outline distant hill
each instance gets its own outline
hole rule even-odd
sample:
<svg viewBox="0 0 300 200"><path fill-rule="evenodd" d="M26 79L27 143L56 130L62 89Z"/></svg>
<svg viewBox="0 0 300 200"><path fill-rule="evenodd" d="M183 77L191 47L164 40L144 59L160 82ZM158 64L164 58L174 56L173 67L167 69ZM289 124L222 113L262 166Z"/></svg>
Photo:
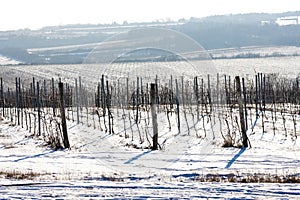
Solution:
<svg viewBox="0 0 300 200"><path fill-rule="evenodd" d="M3 65L17 65L22 64L22 63L16 60L11 59L4 56L0 55L0 66Z"/></svg>
<svg viewBox="0 0 300 200"><path fill-rule="evenodd" d="M177 21L145 23L105 24L80 24L60 26L45 27L39 30L31 30L27 29L12 31L0 32L0 54L5 56L22 62L34 64L53 63L81 63L86 55L91 51L96 44L108 38L117 33L120 33L138 27L148 26L158 27L165 27L179 31L188 35L200 43L205 49L238 48L248 46L300 46L300 26L299 21L300 11L290 12L273 14L263 13L238 14L232 15L222 15L199 18L181 19ZM285 23L288 25L281 26ZM285 22L281 24L278 22Z"/></svg>

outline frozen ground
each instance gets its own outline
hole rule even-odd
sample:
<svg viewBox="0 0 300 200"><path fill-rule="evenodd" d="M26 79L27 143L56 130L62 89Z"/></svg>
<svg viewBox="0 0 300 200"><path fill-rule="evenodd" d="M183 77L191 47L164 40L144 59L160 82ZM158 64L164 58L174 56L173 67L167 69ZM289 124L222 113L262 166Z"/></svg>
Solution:
<svg viewBox="0 0 300 200"><path fill-rule="evenodd" d="M300 119L298 114L297 123L298 139L291 130L286 138L284 134L284 127L279 124L283 120L278 116L279 120L276 126L276 134L273 135L271 117L265 125L266 132L262 134L262 125L259 119L255 125L253 132L248 132L252 148L242 149L221 147L219 137L214 141L210 134L207 138L195 137L194 133L189 136L184 128L180 135L175 131L167 131L168 127L165 119L162 123L166 124L160 132L159 141L164 151L150 151L147 147L146 128L141 126L140 130L143 135L144 143L130 143L130 138L125 138L123 120L115 120L115 135L110 135L97 129L69 122L68 130L71 146L71 150L52 150L40 138L34 137L24 128L15 125L6 119L0 119L0 199L50 199L54 198L73 199L89 199L94 198L105 199L122 198L145 199L188 198L237 199L300 199L300 185L289 181L300 177L300 143L299 139ZM281 69L285 69L284 74L291 74L294 78L299 72L299 57L281 59L277 58L228 60L214 60L216 66L221 66L220 73L239 73L252 75L258 72L273 73L282 73ZM33 75L37 78L78 77L78 68L83 69L81 65L54 65L48 68L41 66L14 66L1 68L1 73L6 81L10 79L13 88L15 77L22 77L25 73L30 80ZM84 68L81 75L85 77L97 77L92 68ZM138 128L134 125L126 124L127 134L131 136L132 125L136 134ZM290 118L286 126L293 130ZM265 183L278 181L288 183ZM132 148L135 144L138 148Z"/></svg>
<svg viewBox="0 0 300 200"><path fill-rule="evenodd" d="M203 183L199 182L159 181L139 180L137 181L127 180L123 182L114 182L102 180L95 181L61 181L43 182L21 181L15 181L3 182L1 189L1 198L16 199L28 198L37 199L50 199L54 198L63 199L112 199L116 198L127 199L127 198L134 199L299 199L300 192L299 185L295 184L251 184L229 183Z"/></svg>
<svg viewBox="0 0 300 200"><path fill-rule="evenodd" d="M68 129L71 146L70 150L50 150L41 139L29 135L28 131L3 118L0 122L0 197L5 199L42 198L62 198L66 199L97 198L111 199L116 198L128 198L141 199L154 198L158 199L173 198L220 198L239 199L243 198L250 199L258 198L267 199L300 199L300 184L292 183L287 179L299 178L300 170L300 145L299 140L289 136L285 138L280 134L273 135L272 131L261 134L261 125L257 122L253 133L249 134L252 148L243 149L219 147L218 139L214 140L208 136L204 138L196 138L183 131L179 134L175 134L170 131L167 138L162 135L159 140L161 144L165 143L169 147L161 151L152 151L148 149L139 149L124 145L131 138L125 138L122 129L122 121L116 121L114 136L91 127L78 125L74 122L69 122ZM276 179L286 183L252 183L255 182L276 182Z"/></svg>

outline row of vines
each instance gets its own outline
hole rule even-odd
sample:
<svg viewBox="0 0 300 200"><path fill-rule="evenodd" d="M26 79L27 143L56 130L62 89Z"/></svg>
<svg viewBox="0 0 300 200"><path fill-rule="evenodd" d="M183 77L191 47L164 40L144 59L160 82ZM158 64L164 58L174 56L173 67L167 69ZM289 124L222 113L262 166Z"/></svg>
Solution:
<svg viewBox="0 0 300 200"><path fill-rule="evenodd" d="M16 77L14 86L6 85L5 79L1 77L0 115L8 119L16 125L26 128L32 135L40 137L55 148L70 147L65 141L66 137L64 133L64 120L82 125L112 134L116 134L116 123L121 124L125 138L129 138L133 141L137 139L140 144L147 140L150 146L153 128L151 121L151 103L157 106L156 112L165 119L163 124L168 130L179 134L185 131L192 136L205 138L210 134L213 139L218 132L224 141L223 146L242 146L242 132L247 130L247 134L254 134L257 127L262 134L267 133L280 134L295 141L300 134L300 94L299 77L293 79L281 77L275 74L265 74L259 73L253 77L241 80L227 75L209 75L192 79L170 77L163 80L154 79L155 87L155 99L151 102L150 91L150 83L139 76L134 80L127 78L115 80L108 80L105 76L99 77L99 82L95 85L86 84L80 77L71 83L64 83L60 80L39 80L32 78L29 82Z"/></svg>

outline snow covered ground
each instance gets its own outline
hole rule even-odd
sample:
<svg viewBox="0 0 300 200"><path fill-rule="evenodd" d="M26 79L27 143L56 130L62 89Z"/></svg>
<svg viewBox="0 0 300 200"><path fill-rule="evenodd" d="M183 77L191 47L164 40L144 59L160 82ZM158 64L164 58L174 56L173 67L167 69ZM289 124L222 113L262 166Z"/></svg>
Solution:
<svg viewBox="0 0 300 200"><path fill-rule="evenodd" d="M276 123L276 135L273 134L273 125L271 114L266 113L264 124L265 131L263 134L261 118L256 121L254 114L250 125L255 125L253 130L248 132L252 148L221 148L222 139L215 130L215 139L207 127L207 137L203 138L203 128L201 129L204 120L197 122L189 116L187 120L191 129L190 135L182 117L182 130L180 135L176 128L176 114L171 117L172 130L169 130L169 124L165 117L159 117L159 140L162 150L154 151L149 150L149 124L143 121L139 127L126 121L124 126L121 109L119 118L115 115L114 134L109 134L104 131L100 131L99 124L88 126L69 121L68 128L71 149L54 150L45 144L41 137L32 136L25 127L18 126L6 119L0 119L0 199L97 199L131 198L136 199L211 199L300 199L299 179L300 175L300 116L296 114L296 130L293 126L292 119L287 113L286 118L287 137L282 123L283 119L277 111L278 119ZM224 73L228 71L252 75L259 71L281 73L283 68L286 74L299 75L299 57L280 59L276 58L232 60L216 60L216 65L221 67L220 72ZM14 87L15 77L22 77L25 73L28 80L32 77L48 79L52 77L71 77L70 82L79 75L78 70L84 67L79 65L53 66L48 68L41 66L15 66L0 68L1 72L8 86ZM84 68L81 73L82 77L91 77L98 81L99 75L89 68ZM134 131L134 141L130 140Z"/></svg>
<svg viewBox="0 0 300 200"><path fill-rule="evenodd" d="M191 199L299 199L299 185L295 184L277 184L261 183L251 184L229 183L209 183L177 181L162 181L140 180L128 180L120 182L116 182L101 180L95 181L62 181L42 182L22 181L6 182L1 185L1 198L8 199L21 199L25 198L30 199L107 199Z"/></svg>
<svg viewBox="0 0 300 200"><path fill-rule="evenodd" d="M160 130L159 143L163 146L163 150L153 151L146 148L148 142L144 134L144 144L131 143L131 127L137 135L137 125L127 126L127 138L125 137L123 120L115 120L115 134L111 134L70 121L68 123L68 130L71 146L70 150L64 149L55 151L49 148L41 138L33 137L28 131L6 119L0 119L0 197L6 199L34 198L38 199L45 198L82 199L98 198L111 199L115 198L152 199L181 198L179 199L204 198L252 199L256 198L269 199L300 199L300 190L299 183L291 183L295 178L299 180L300 170L300 145L299 138L285 137L281 134L274 134L268 126L266 132L262 134L260 121L258 120L252 132L248 132L252 148L226 148L220 147L220 137L213 138L209 135L205 138L189 134L184 127L179 135L173 128L170 132L167 125ZM158 116L162 124L167 122ZM142 125L139 130L143 132ZM201 134L200 128L197 133Z"/></svg>

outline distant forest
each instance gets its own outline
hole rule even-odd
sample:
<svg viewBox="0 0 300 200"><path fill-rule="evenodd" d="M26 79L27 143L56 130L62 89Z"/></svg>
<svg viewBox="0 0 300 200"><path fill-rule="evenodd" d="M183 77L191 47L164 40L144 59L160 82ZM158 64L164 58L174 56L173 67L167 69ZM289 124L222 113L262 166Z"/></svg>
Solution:
<svg viewBox="0 0 300 200"><path fill-rule="evenodd" d="M291 12L272 14L260 13L229 15L223 15L200 18L181 19L175 22L163 22L141 23L130 24L126 22L122 24L112 23L114 24L96 24L98 25L85 24L45 27L39 30L32 30L26 29L11 31L0 32L0 54L30 64L57 63L81 63L86 55L92 49L87 47L66 52L62 50L43 51L37 51L29 52L30 49L57 47L69 45L78 45L95 43L100 42L118 32L122 32L141 25L162 26L179 31L188 35L200 43L206 49L232 48L248 46L263 46L267 45L284 46L300 46L300 23L296 24L281 26L275 22L280 18L294 16L300 16L300 11L295 12Z"/></svg>

